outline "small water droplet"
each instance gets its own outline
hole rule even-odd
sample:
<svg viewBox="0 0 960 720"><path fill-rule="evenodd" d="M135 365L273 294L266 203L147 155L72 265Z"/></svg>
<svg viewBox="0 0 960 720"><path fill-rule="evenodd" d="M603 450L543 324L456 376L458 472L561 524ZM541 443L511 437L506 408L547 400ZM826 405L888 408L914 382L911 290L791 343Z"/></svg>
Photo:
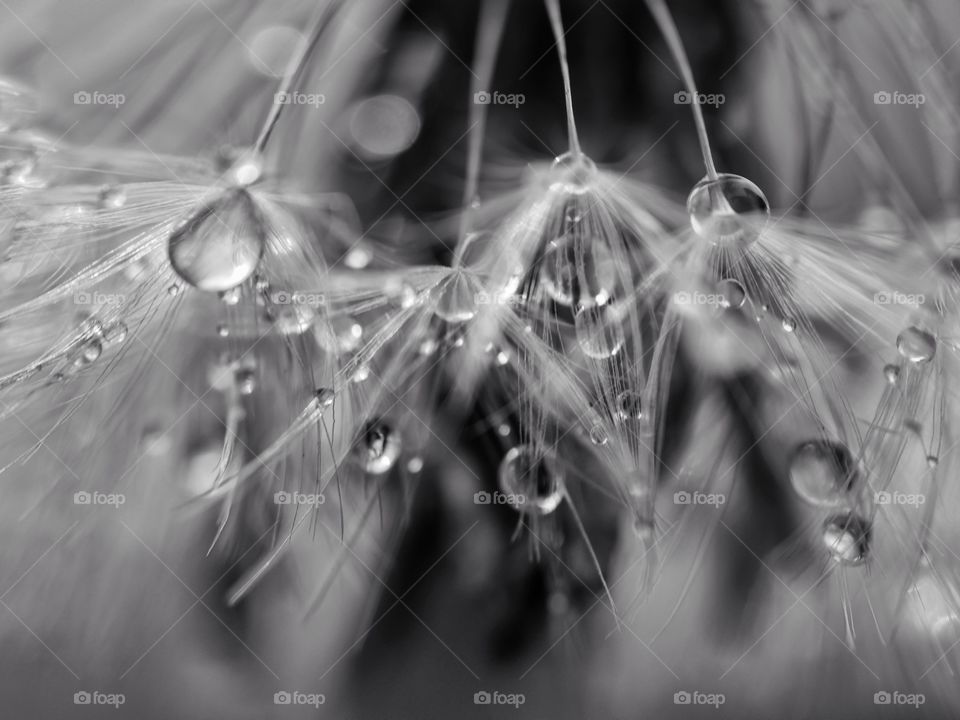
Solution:
<svg viewBox="0 0 960 720"><path fill-rule="evenodd" d="M920 364L928 362L934 357L936 350L936 339L932 334L916 326L911 326L902 331L896 341L898 351L902 357L915 364Z"/></svg>
<svg viewBox="0 0 960 720"><path fill-rule="evenodd" d="M937 467L939 463L939 458L934 455L928 455L926 459L927 464L929 468L933 469Z"/></svg>
<svg viewBox="0 0 960 720"><path fill-rule="evenodd" d="M721 174L714 180L705 177L693 189L688 198L687 205L692 227L696 234L710 243L746 247L757 239L768 221L770 212L769 204L764 194L754 183L743 177L732 174Z"/></svg>
<svg viewBox="0 0 960 720"><path fill-rule="evenodd" d="M168 296L175 297L180 294L181 290L181 286L179 284L175 283L169 286L167 290Z"/></svg>
<svg viewBox="0 0 960 720"><path fill-rule="evenodd" d="M402 445L400 436L385 420L374 420L367 424L363 438L363 446L364 468L368 473L376 475L383 474L391 469L400 455Z"/></svg>
<svg viewBox="0 0 960 720"><path fill-rule="evenodd" d="M746 298L746 292L742 284L738 281L734 279L722 279L717 286L718 294L723 298L719 305L725 309L739 309L745 304Z"/></svg>
<svg viewBox="0 0 960 720"><path fill-rule="evenodd" d="M642 398L640 394L633 391L628 390L620 393L616 399L616 411L618 416L622 419L626 420L642 418Z"/></svg>
<svg viewBox="0 0 960 720"><path fill-rule="evenodd" d="M596 424L590 428L589 435L591 442L595 445L600 446L604 446L608 444L609 440L605 430L602 425Z"/></svg>
<svg viewBox="0 0 960 720"><path fill-rule="evenodd" d="M430 337L423 340L420 345L418 351L421 356L430 356L434 354L439 347L439 343L436 338Z"/></svg>
<svg viewBox="0 0 960 720"><path fill-rule="evenodd" d="M785 318L782 322L782 327L784 331L788 333L792 333L796 329L796 325L794 320L789 318Z"/></svg>
<svg viewBox="0 0 960 720"><path fill-rule="evenodd" d="M221 337L229 337L229 327L226 323L221 323L217 325L216 330L217 335Z"/></svg>
<svg viewBox="0 0 960 720"><path fill-rule="evenodd" d="M101 209L112 210L122 208L126 203L127 198L124 188L120 186L105 186L99 191L98 204Z"/></svg>
<svg viewBox="0 0 960 720"><path fill-rule="evenodd" d="M464 270L456 269L450 275L438 284L433 293L434 301L434 313L442 319L450 323L461 323L469 321L476 315L478 308L478 295L480 287Z"/></svg>
<svg viewBox="0 0 960 720"><path fill-rule="evenodd" d="M118 344L125 341L128 333L128 329L125 323L121 321L117 321L106 328L103 332L103 338L106 343L111 344Z"/></svg>
<svg viewBox="0 0 960 720"><path fill-rule="evenodd" d="M360 365L355 370L351 378L352 382L359 384L367 380L370 375L370 368L366 365Z"/></svg>
<svg viewBox="0 0 960 720"><path fill-rule="evenodd" d="M869 556L871 539L871 526L868 520L853 512L848 512L828 517L823 524L822 539L832 558L841 564L853 566L863 564Z"/></svg>
<svg viewBox="0 0 960 720"><path fill-rule="evenodd" d="M171 267L188 284L202 291L219 292L228 290L244 282L254 274L265 251L267 234L260 212L249 194L242 190L234 190L197 210L187 222L171 234L168 245L168 253Z"/></svg>
<svg viewBox="0 0 960 720"><path fill-rule="evenodd" d="M422 471L424 465L424 461L422 457L418 456L412 456L407 463L406 468L409 473L416 474Z"/></svg>
<svg viewBox="0 0 960 720"><path fill-rule="evenodd" d="M549 242L541 264L540 277L542 286L551 299L562 305L577 307L589 307L607 302L614 291L617 277L617 268L610 250L602 240L572 234Z"/></svg>
<svg viewBox="0 0 960 720"><path fill-rule="evenodd" d="M331 406L334 402L335 398L335 392L330 388L318 388L315 392L315 399L319 407L324 408Z"/></svg>
<svg viewBox="0 0 960 720"><path fill-rule="evenodd" d="M102 344L100 340L96 338L92 338L84 344L75 360L75 366L80 367L88 365L96 361L100 356L102 352Z"/></svg>
<svg viewBox="0 0 960 720"><path fill-rule="evenodd" d="M248 367L238 368L235 375L236 389L242 395L249 396L255 391L257 382L256 369Z"/></svg>
<svg viewBox="0 0 960 720"><path fill-rule="evenodd" d="M615 311L608 304L596 307L580 308L575 317L575 330L580 347L584 354L593 359L606 359L614 356L621 350L626 341L623 328Z"/></svg>
<svg viewBox="0 0 960 720"><path fill-rule="evenodd" d="M563 489L562 478L550 453L538 453L530 445L519 445L510 449L503 458L498 470L498 480L502 492L516 500L511 506L517 511L529 514L546 515L556 510L563 498Z"/></svg>
<svg viewBox="0 0 960 720"><path fill-rule="evenodd" d="M900 377L900 366L893 364L887 364L883 370L886 381L892 385L897 383Z"/></svg>
<svg viewBox="0 0 960 720"><path fill-rule="evenodd" d="M347 254L344 259L344 264L351 269L363 269L367 267L372 260L372 253L369 248L359 245L352 248Z"/></svg>
<svg viewBox="0 0 960 720"><path fill-rule="evenodd" d="M803 443L795 449L789 461L789 477L794 491L805 501L812 505L820 507L836 507L846 505L859 477L856 464L846 446L838 442L822 439Z"/></svg>

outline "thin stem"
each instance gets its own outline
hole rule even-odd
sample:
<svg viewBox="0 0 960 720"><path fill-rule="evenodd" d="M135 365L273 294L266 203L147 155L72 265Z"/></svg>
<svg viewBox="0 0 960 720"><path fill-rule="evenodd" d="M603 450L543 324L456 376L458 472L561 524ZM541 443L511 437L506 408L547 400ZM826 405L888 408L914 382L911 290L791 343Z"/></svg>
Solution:
<svg viewBox="0 0 960 720"><path fill-rule="evenodd" d="M671 15L663 0L646 0L647 5L657 24L678 66L687 90L691 97L691 108L696 126L699 141L708 177L712 180L717 180L717 172L713 159L702 109L697 99L699 97L693 73L679 33Z"/></svg>
<svg viewBox="0 0 960 720"><path fill-rule="evenodd" d="M550 20L552 30L556 41L563 79L570 149L570 154L576 158L580 158L582 153L575 121L569 68L565 38L559 4L559 0L544 0Z"/></svg>
<svg viewBox="0 0 960 720"><path fill-rule="evenodd" d="M463 241L469 230L472 218L472 204L476 198L481 164L483 143L488 114L488 105L475 102L478 92L489 90L505 23L508 0L486 0L482 6L476 39L473 63L476 70L471 84L469 114L470 130L467 163L467 170L457 256L458 261L464 245Z"/></svg>
<svg viewBox="0 0 960 720"><path fill-rule="evenodd" d="M342 4L343 0L325 0L319 4L311 22L300 51L292 57L278 85L278 90L273 96L270 109L254 146L257 152L262 152L266 145L285 105L276 101L279 95L286 95L293 89L300 78L306 65L322 34L323 29Z"/></svg>

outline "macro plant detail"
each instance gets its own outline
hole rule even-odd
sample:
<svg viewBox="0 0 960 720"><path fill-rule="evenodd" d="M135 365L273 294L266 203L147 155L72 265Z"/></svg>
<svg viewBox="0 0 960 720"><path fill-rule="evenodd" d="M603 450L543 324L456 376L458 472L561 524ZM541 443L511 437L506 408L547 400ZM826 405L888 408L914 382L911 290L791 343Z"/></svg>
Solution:
<svg viewBox="0 0 960 720"><path fill-rule="evenodd" d="M719 717L860 717L889 711L904 717L952 717L960 708L956 684L960 623L956 378L960 377L960 99L960 9L940 0L681 0L434 3L428 0L89 1L65 8L49 0L3 4L0 93L0 438L0 632L7 655L0 704L11 717L66 717L100 710L118 717L489 717L496 711L532 717L688 717L694 705Z"/></svg>

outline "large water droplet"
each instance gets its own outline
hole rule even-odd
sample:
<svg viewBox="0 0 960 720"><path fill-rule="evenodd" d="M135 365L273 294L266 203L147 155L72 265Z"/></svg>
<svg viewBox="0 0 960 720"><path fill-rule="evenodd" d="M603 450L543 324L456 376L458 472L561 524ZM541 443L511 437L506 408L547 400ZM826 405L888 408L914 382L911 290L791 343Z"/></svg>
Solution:
<svg viewBox="0 0 960 720"><path fill-rule="evenodd" d="M211 292L227 291L244 282L254 274L265 250L266 232L261 216L249 194L241 189L228 193L197 211L186 223L172 234L169 241L168 252L172 268L184 281L200 290Z"/></svg>
<svg viewBox="0 0 960 720"><path fill-rule="evenodd" d="M714 180L705 177L693 189L688 198L687 205L692 227L698 236L713 244L731 245L745 247L754 242L765 227L770 213L768 201L762 191L748 179L734 174L721 174Z"/></svg>
<svg viewBox="0 0 960 720"><path fill-rule="evenodd" d="M617 276L617 270L612 254L606 244L595 238L582 238L572 234L548 243L541 266L540 277L545 292L556 302L568 306L587 307L606 303L613 293Z"/></svg>
<svg viewBox="0 0 960 720"><path fill-rule="evenodd" d="M794 450L789 463L789 474L792 487L801 498L812 505L820 507L837 507L849 504L850 494L858 480L857 466L848 449L841 443L828 440L814 440L800 445Z"/></svg>
<svg viewBox="0 0 960 720"><path fill-rule="evenodd" d="M916 326L911 326L902 331L898 337L896 343L900 355L912 363L919 364L929 362L936 353L936 339L931 333Z"/></svg>
<svg viewBox="0 0 960 720"><path fill-rule="evenodd" d="M473 318L477 313L479 285L464 271L456 269L436 287L433 293L434 297L434 311L437 316L450 323L461 323L466 322Z"/></svg>
<svg viewBox="0 0 960 720"><path fill-rule="evenodd" d="M385 473L391 469L400 455L402 446L400 435L385 420L376 420L368 423L364 432L362 449L364 469L371 474L377 475Z"/></svg>
<svg viewBox="0 0 960 720"><path fill-rule="evenodd" d="M823 524L822 539L832 558L843 565L860 565L866 561L870 553L871 533L871 526L868 520L855 513L850 512L832 516L826 519Z"/></svg>
<svg viewBox="0 0 960 720"><path fill-rule="evenodd" d="M555 465L552 455L547 452L539 453L530 445L519 445L510 449L501 461L498 472L499 485L503 493L512 497L511 506L518 511L530 514L546 515L556 510L563 498L562 478Z"/></svg>
<svg viewBox="0 0 960 720"><path fill-rule="evenodd" d="M607 359L617 354L622 348L625 343L624 331L617 314L609 304L596 307L580 308L575 317L575 328L577 339L584 354L593 359Z"/></svg>

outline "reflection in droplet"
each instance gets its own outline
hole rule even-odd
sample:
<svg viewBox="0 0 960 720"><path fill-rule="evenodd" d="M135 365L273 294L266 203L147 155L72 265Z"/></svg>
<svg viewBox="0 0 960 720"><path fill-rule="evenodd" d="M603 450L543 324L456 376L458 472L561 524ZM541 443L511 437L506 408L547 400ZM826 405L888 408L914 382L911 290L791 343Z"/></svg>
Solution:
<svg viewBox="0 0 960 720"><path fill-rule="evenodd" d="M574 235L569 235L549 243L543 257L540 273L541 283L546 293L556 302L567 306L586 307L607 303L616 287L617 269L612 254L606 244L600 238L584 238Z"/></svg>
<svg viewBox="0 0 960 720"><path fill-rule="evenodd" d="M832 558L843 565L859 565L865 562L869 557L871 541L871 526L868 520L853 512L849 512L832 516L824 521L822 536L823 541Z"/></svg>
<svg viewBox="0 0 960 720"><path fill-rule="evenodd" d="M723 279L717 285L718 294L721 296L720 306L725 309L738 309L744 306L746 299L746 292L742 284L738 281L734 279Z"/></svg>
<svg viewBox="0 0 960 720"><path fill-rule="evenodd" d="M936 351L936 339L932 334L916 326L911 326L902 331L896 341L898 351L902 357L915 364L920 364L928 362L932 359Z"/></svg>
<svg viewBox="0 0 960 720"><path fill-rule="evenodd" d="M820 507L838 507L850 503L850 494L855 488L858 478L857 466L846 446L836 441L821 439L803 443L794 450L789 461L789 477L794 491L804 500L812 505Z"/></svg>
<svg viewBox="0 0 960 720"><path fill-rule="evenodd" d="M617 354L622 348L626 341L624 331L616 312L608 305L595 307L581 308L575 316L575 329L578 342L583 353L592 359L607 359Z"/></svg>
<svg viewBox="0 0 960 720"><path fill-rule="evenodd" d="M556 510L563 498L563 488L562 479L549 452L538 453L531 445L519 445L510 449L502 459L498 472L499 485L503 493L514 498L515 502L510 505L519 512L530 514L547 515Z"/></svg>
<svg viewBox="0 0 960 720"><path fill-rule="evenodd" d="M696 234L710 243L745 247L755 241L767 223L770 211L768 202L762 191L748 179L732 174L721 174L714 180L705 177L694 187L689 196L687 205L692 227Z"/></svg>
<svg viewBox="0 0 960 720"><path fill-rule="evenodd" d="M450 323L461 323L469 321L476 315L478 308L478 284L465 272L461 270L455 270L434 289L434 311L437 316Z"/></svg>
<svg viewBox="0 0 960 720"><path fill-rule="evenodd" d="M171 267L188 284L203 291L220 292L229 290L249 279L255 273L265 249L266 233L262 219L247 191L237 190L229 193L200 209L183 225L172 234L169 240L168 251Z"/></svg>
<svg viewBox="0 0 960 720"><path fill-rule="evenodd" d="M402 445L400 435L385 420L374 420L367 424L362 440L362 449L364 469L371 474L377 475L385 473L391 469L400 455Z"/></svg>

